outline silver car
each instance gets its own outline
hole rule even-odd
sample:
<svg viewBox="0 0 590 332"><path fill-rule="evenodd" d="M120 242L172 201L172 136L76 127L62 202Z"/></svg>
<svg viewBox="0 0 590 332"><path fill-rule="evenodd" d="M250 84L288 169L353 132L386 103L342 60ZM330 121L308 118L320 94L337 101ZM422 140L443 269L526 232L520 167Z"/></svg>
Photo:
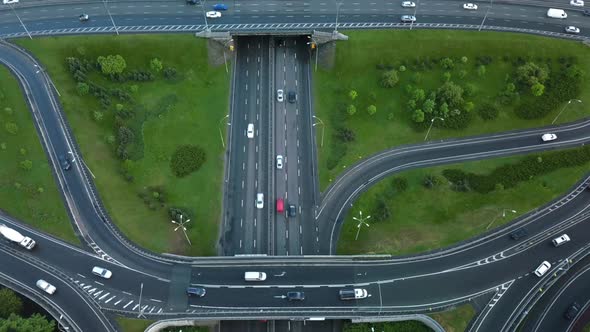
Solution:
<svg viewBox="0 0 590 332"><path fill-rule="evenodd" d="M278 89L277 92L277 101L279 102L283 102L284 100L284 91L282 89Z"/></svg>
<svg viewBox="0 0 590 332"><path fill-rule="evenodd" d="M411 1L403 1L401 4L402 7L407 8L412 8L416 7L416 3Z"/></svg>
<svg viewBox="0 0 590 332"><path fill-rule="evenodd" d="M55 293L56 289L57 288L46 281L42 279L40 279L36 282L36 286L41 289L47 293L51 295Z"/></svg>
<svg viewBox="0 0 590 332"><path fill-rule="evenodd" d="M406 23L412 23L416 21L416 17L412 15L405 15L401 16L401 22Z"/></svg>

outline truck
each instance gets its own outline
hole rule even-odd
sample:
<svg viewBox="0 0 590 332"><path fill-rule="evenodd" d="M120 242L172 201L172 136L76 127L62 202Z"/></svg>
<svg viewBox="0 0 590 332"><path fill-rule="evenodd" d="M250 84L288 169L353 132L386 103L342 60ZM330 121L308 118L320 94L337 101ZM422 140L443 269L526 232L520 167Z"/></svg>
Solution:
<svg viewBox="0 0 590 332"><path fill-rule="evenodd" d="M35 246L36 242L29 237L24 236L18 231L8 227L4 224L0 224L0 233L7 239L13 242L17 243L21 246L29 250L31 250Z"/></svg>
<svg viewBox="0 0 590 332"><path fill-rule="evenodd" d="M560 9L549 8L547 12L547 17L552 18L563 19L567 18L567 14L564 10Z"/></svg>

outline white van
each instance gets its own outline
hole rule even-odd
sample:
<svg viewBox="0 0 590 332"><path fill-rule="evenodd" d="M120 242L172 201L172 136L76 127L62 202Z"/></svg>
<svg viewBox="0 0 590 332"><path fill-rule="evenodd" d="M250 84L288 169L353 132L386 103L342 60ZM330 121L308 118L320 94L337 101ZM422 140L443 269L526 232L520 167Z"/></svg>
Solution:
<svg viewBox="0 0 590 332"><path fill-rule="evenodd" d="M547 17L552 18L561 19L565 19L567 18L567 14L564 10L560 9L549 8L547 12Z"/></svg>
<svg viewBox="0 0 590 332"><path fill-rule="evenodd" d="M245 272L244 277L245 281L262 281L266 280L266 273L262 272Z"/></svg>

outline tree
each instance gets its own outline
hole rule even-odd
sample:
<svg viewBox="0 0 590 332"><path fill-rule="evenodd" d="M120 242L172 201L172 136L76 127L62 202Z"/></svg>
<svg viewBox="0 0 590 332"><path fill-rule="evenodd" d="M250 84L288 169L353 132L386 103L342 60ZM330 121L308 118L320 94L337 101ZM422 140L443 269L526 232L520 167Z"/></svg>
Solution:
<svg viewBox="0 0 590 332"><path fill-rule="evenodd" d="M398 69L400 72L405 72L407 70L406 66L402 65L400 65Z"/></svg>
<svg viewBox="0 0 590 332"><path fill-rule="evenodd" d="M410 111L412 111L416 109L417 105L416 101L414 99L410 99L407 103L407 106Z"/></svg>
<svg viewBox="0 0 590 332"><path fill-rule="evenodd" d="M423 104L422 106L422 110L426 113L431 113L433 112L435 108L435 104L434 100L428 99L426 99Z"/></svg>
<svg viewBox="0 0 590 332"><path fill-rule="evenodd" d="M358 96L358 94L356 90L350 90L348 95L349 95L350 98L353 102Z"/></svg>
<svg viewBox="0 0 590 332"><path fill-rule="evenodd" d="M463 103L463 88L457 85L452 82L445 82L437 91L438 103L442 104L442 102L446 102L450 108L460 108Z"/></svg>
<svg viewBox="0 0 590 332"><path fill-rule="evenodd" d="M77 91L79 95L87 95L89 91L89 85L86 83L82 82L78 82L77 85Z"/></svg>
<svg viewBox="0 0 590 332"><path fill-rule="evenodd" d="M486 69L485 65L481 65L477 67L477 72L478 76L482 77L483 76L486 74Z"/></svg>
<svg viewBox="0 0 590 332"><path fill-rule="evenodd" d="M542 95L543 95L545 87L543 84L539 83L536 83L531 86L531 91L534 96L538 97Z"/></svg>
<svg viewBox="0 0 590 332"><path fill-rule="evenodd" d="M420 123L424 122L425 116L423 111L419 109L415 110L412 116L412 120L415 122Z"/></svg>
<svg viewBox="0 0 590 332"><path fill-rule="evenodd" d="M386 221L390 218L391 214L388 206L386 202L382 199L377 199L375 210L373 214L375 218L376 221Z"/></svg>
<svg viewBox="0 0 590 332"><path fill-rule="evenodd" d="M460 70L458 74L458 78L461 79L465 78L467 74L467 71L463 69L461 70Z"/></svg>
<svg viewBox="0 0 590 332"><path fill-rule="evenodd" d="M17 134L18 130L18 126L14 123L12 122L8 122L5 124L5 128L9 133L14 135Z"/></svg>
<svg viewBox="0 0 590 332"><path fill-rule="evenodd" d="M356 107L354 105L350 104L351 105L348 105L346 110L348 114L352 116L353 115L356 113Z"/></svg>
<svg viewBox="0 0 590 332"><path fill-rule="evenodd" d="M93 117L94 121L99 122L103 119L104 115L102 112L98 111L93 111Z"/></svg>
<svg viewBox="0 0 590 332"><path fill-rule="evenodd" d="M382 74L381 83L382 86L388 88L394 87L399 81L399 78L396 70L390 70L388 71L387 71Z"/></svg>
<svg viewBox="0 0 590 332"><path fill-rule="evenodd" d="M19 165L20 165L20 168L26 171L30 171L32 168L32 161L30 160L23 160L25 161L21 161Z"/></svg>
<svg viewBox="0 0 590 332"><path fill-rule="evenodd" d="M539 83L543 84L549 76L549 71L547 67L541 67L532 62L528 62L523 65L518 67L516 70L516 80L517 82L530 87L535 84Z"/></svg>
<svg viewBox="0 0 590 332"><path fill-rule="evenodd" d="M116 111L122 111L124 109L124 105L123 105L119 103L118 102L115 106Z"/></svg>
<svg viewBox="0 0 590 332"><path fill-rule="evenodd" d="M124 126L120 126L118 132L117 139L120 145L121 144L127 144L133 141L134 139L134 133L128 128Z"/></svg>
<svg viewBox="0 0 590 332"><path fill-rule="evenodd" d="M448 58L443 58L440 63L442 67L442 68L448 70L453 69L454 65L454 64L453 60L447 57Z"/></svg>
<svg viewBox="0 0 590 332"><path fill-rule="evenodd" d="M425 91L422 89L415 89L412 94L412 99L417 100L415 101L420 102L424 100L425 98Z"/></svg>
<svg viewBox="0 0 590 332"><path fill-rule="evenodd" d="M370 105L367 107L367 111L369 115L374 115L377 111L376 106L374 105Z"/></svg>
<svg viewBox="0 0 590 332"><path fill-rule="evenodd" d="M0 291L0 319L4 319L9 317L11 313L16 314L20 314L23 308L23 303L21 299L15 292L8 288L2 288Z"/></svg>
<svg viewBox="0 0 590 332"><path fill-rule="evenodd" d="M447 118L449 114L449 107L447 103L445 102L443 102L440 107L439 110L438 115L442 116L443 118Z"/></svg>
<svg viewBox="0 0 590 332"><path fill-rule="evenodd" d="M121 55L108 55L107 57L99 56L97 60L101 68L102 73L106 75L119 74L123 72L126 67L126 63L124 59Z"/></svg>
<svg viewBox="0 0 590 332"><path fill-rule="evenodd" d="M464 63L464 64L468 62L468 58L466 56L462 56L461 58L461 62Z"/></svg>
<svg viewBox="0 0 590 332"><path fill-rule="evenodd" d="M450 81L451 77L451 73L447 71L448 72L443 73L443 81L446 82Z"/></svg>
<svg viewBox="0 0 590 332"><path fill-rule="evenodd" d="M163 65L161 60L157 58L154 58L150 60L150 69L155 72L158 73L163 69Z"/></svg>
<svg viewBox="0 0 590 332"><path fill-rule="evenodd" d="M0 331L8 331L31 332L53 332L55 329L55 321L49 321L42 315L35 313L29 317L25 318L12 314L5 320L0 320Z"/></svg>
<svg viewBox="0 0 590 332"><path fill-rule="evenodd" d="M475 107L474 103L470 101L468 102L466 102L464 106L464 110L467 112L471 112Z"/></svg>

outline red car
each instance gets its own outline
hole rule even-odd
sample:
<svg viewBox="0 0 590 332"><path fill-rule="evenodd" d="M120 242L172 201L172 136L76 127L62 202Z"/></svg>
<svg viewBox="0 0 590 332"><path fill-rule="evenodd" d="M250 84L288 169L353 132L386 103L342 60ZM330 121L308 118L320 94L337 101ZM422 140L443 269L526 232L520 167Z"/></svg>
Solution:
<svg viewBox="0 0 590 332"><path fill-rule="evenodd" d="M283 213L284 211L284 202L282 198L278 198L276 202L276 207L277 213Z"/></svg>

